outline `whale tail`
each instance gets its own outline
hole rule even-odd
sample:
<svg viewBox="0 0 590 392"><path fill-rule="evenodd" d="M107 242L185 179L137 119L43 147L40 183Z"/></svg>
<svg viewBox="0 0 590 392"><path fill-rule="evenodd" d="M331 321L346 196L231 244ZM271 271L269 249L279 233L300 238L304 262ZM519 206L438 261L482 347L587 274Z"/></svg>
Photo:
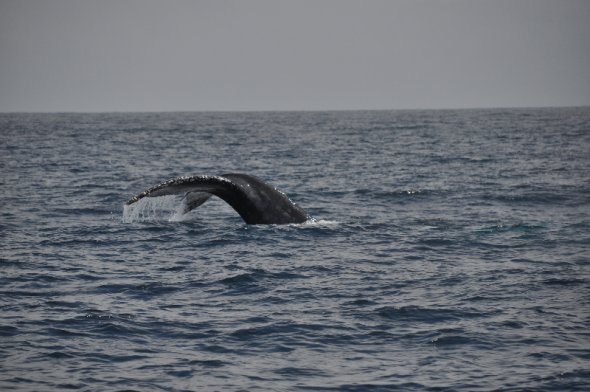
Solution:
<svg viewBox="0 0 590 392"><path fill-rule="evenodd" d="M187 192L183 200L184 204L183 205L184 207L181 213L185 214L189 212L198 207L207 201L212 195L211 193L201 192Z"/></svg>
<svg viewBox="0 0 590 392"><path fill-rule="evenodd" d="M309 219L309 215L304 210L293 203L285 194L256 177L244 174L233 173L220 176L196 176L175 178L159 184L131 198L126 204L130 205L145 197L154 197L177 194L184 194L184 214L203 204L213 195L217 196L227 202L243 219L247 224L275 224L302 223Z"/></svg>

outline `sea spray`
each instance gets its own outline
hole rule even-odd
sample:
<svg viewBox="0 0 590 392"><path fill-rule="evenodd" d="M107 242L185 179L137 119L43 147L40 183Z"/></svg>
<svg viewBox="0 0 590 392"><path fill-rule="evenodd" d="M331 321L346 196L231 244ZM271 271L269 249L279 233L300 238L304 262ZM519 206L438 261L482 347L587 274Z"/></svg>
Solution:
<svg viewBox="0 0 590 392"><path fill-rule="evenodd" d="M172 195L164 196L152 198L144 198L130 205L124 205L123 209L122 220L125 223L129 223L159 221L182 221L184 216L183 211L184 207L178 196Z"/></svg>

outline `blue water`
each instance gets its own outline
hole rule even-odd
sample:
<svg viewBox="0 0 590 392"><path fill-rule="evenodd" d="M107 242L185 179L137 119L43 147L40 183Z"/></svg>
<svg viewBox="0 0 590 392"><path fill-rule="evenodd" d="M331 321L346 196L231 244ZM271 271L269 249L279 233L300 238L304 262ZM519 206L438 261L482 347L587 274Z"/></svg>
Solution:
<svg viewBox="0 0 590 392"><path fill-rule="evenodd" d="M590 108L499 110L224 113L0 114L1 245L0 282L0 390L166 391L431 390L590 390ZM230 172L253 174L278 187L313 216L315 222L293 225L248 226L223 200L211 200L184 217L176 213L181 197L152 198L132 214L122 212L128 198L166 179L183 175L217 175Z"/></svg>

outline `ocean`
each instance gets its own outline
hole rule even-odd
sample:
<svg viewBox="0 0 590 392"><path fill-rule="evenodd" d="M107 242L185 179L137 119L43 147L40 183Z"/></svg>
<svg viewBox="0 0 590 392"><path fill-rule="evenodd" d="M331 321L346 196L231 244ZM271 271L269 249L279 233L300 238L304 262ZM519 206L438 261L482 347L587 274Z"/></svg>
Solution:
<svg viewBox="0 0 590 392"><path fill-rule="evenodd" d="M574 108L309 112L257 112L0 114L0 195L0 390L33 391L451 391L590 390L590 107ZM131 213L123 205L131 196L172 177L246 172L274 185L314 218L304 224L248 225L221 199L213 198L187 215L178 213L182 195L147 199Z"/></svg>

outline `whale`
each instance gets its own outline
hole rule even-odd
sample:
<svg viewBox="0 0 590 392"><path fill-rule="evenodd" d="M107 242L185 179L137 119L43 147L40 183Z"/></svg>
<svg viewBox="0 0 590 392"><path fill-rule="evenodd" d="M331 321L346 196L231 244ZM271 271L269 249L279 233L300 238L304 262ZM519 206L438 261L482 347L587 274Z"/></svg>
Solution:
<svg viewBox="0 0 590 392"><path fill-rule="evenodd" d="M173 178L152 187L134 196L125 203L131 205L146 197L156 197L168 195L184 195L182 213L187 213L200 206L212 196L219 197L231 206L247 224L281 224L302 223L311 219L305 210L293 203L286 194L260 179L251 175L236 173L230 173L219 176L199 175Z"/></svg>

